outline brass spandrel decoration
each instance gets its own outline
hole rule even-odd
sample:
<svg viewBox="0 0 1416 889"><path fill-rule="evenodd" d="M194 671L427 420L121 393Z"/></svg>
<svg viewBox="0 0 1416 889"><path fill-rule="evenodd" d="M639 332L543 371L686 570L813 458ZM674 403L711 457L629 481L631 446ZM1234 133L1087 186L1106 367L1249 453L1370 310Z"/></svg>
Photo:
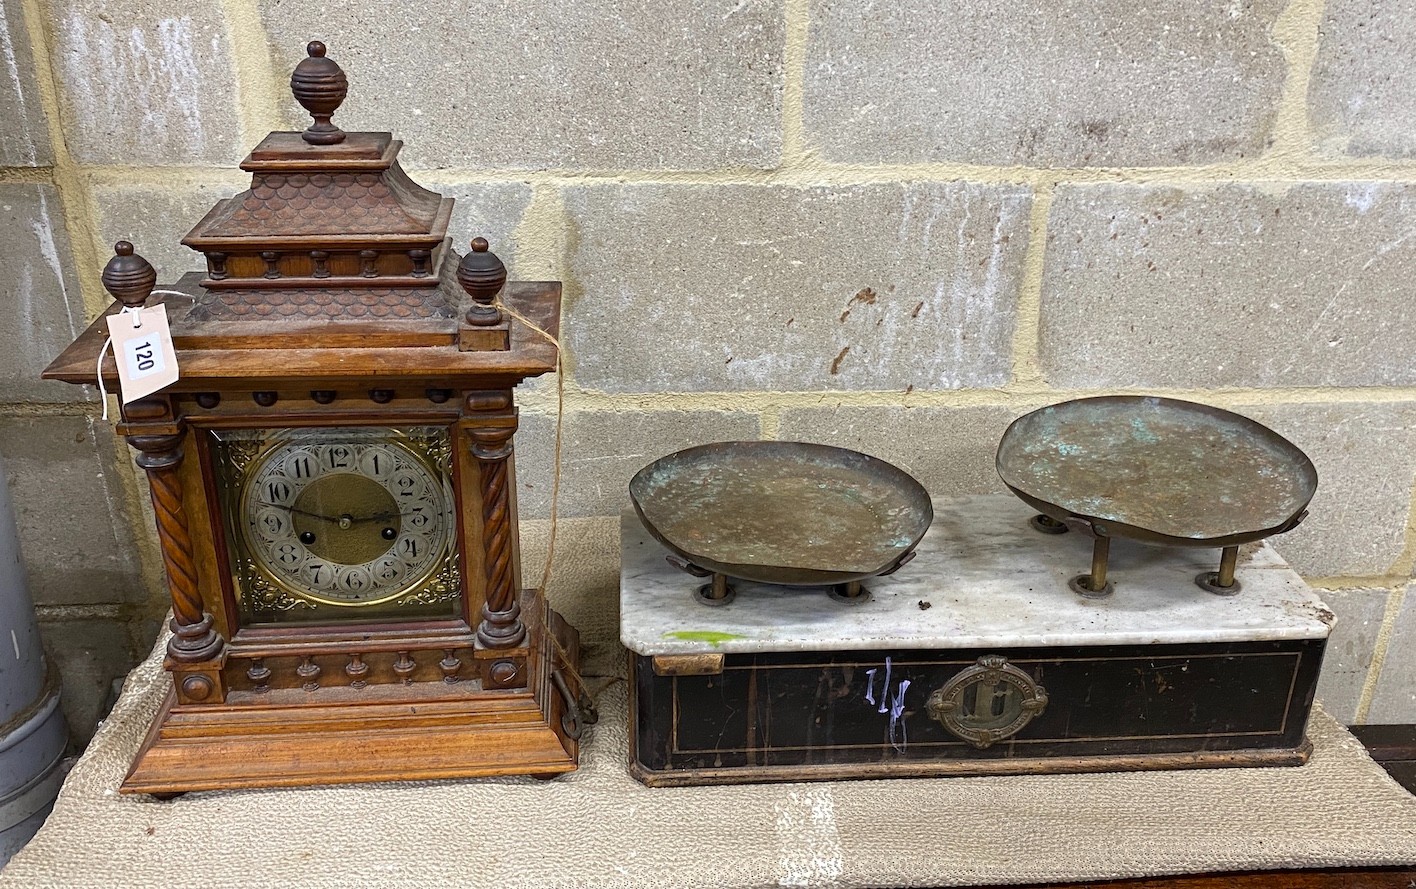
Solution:
<svg viewBox="0 0 1416 889"><path fill-rule="evenodd" d="M253 561L246 559L241 562L239 586L247 591L246 600L254 612L287 612L302 609L313 610L317 608L317 603L292 595L282 587L270 581L255 565Z"/></svg>
<svg viewBox="0 0 1416 889"><path fill-rule="evenodd" d="M237 474L243 473L249 465L252 460L256 458L265 447L265 442L260 439L230 439L219 452L226 468Z"/></svg>
<svg viewBox="0 0 1416 889"><path fill-rule="evenodd" d="M457 599L461 593L461 578L455 562L449 561L439 573L419 591L398 601L399 607L436 605Z"/></svg>
<svg viewBox="0 0 1416 889"><path fill-rule="evenodd" d="M451 473L453 450L450 437L445 430L421 429L413 429L408 432L407 442L412 449L426 458L428 462L445 473Z"/></svg>

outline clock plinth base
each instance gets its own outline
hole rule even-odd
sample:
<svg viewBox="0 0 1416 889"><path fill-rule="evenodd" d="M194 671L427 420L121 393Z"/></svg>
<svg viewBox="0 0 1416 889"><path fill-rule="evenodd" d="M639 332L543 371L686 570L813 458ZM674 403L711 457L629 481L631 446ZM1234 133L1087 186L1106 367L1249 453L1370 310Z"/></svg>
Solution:
<svg viewBox="0 0 1416 889"><path fill-rule="evenodd" d="M365 689L332 688L310 693L292 689L234 696L221 704L180 704L170 691L120 790L125 793L164 795L204 790L516 775L554 776L576 769L580 744L565 731L566 704L551 675L569 659L571 669L579 669L579 634L546 604L539 591L527 591L521 603L527 623L529 686L517 689L483 690L478 683L421 682L410 685L371 685Z"/></svg>

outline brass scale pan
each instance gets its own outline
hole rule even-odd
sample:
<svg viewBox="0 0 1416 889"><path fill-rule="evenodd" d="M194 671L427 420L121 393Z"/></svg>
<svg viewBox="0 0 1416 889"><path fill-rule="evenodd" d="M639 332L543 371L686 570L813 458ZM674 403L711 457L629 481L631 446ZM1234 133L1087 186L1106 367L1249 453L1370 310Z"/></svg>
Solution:
<svg viewBox="0 0 1416 889"><path fill-rule="evenodd" d="M1239 545L1291 530L1301 522L1318 483L1314 464L1295 445L1253 420L1213 407L1172 399L1144 396L1107 396L1074 400L1040 409L1015 420L1002 436L995 461L1000 476L1010 490L1040 512L1033 527L1056 534L1078 525L1094 536L1092 572L1072 578L1071 588L1085 596L1107 596L1114 587L1106 578L1110 538L1119 537L1166 545L1223 548L1219 570L1195 578L1201 587L1219 594L1235 594L1240 586L1234 575ZM829 586L841 601L863 601L860 580L893 572L908 561L934 518L928 494L915 478L886 462L845 449L795 442L724 442L688 448L655 461L634 476L629 489L636 512L650 533L674 554L669 560L686 571L713 580L699 591L700 602L723 605L733 597L728 578L792 586Z"/></svg>
<svg viewBox="0 0 1416 889"><path fill-rule="evenodd" d="M891 573L909 560L934 518L929 494L912 476L884 461L842 448L795 442L746 441L715 443L689 448L659 459L636 474L630 484L631 501L647 530L676 556L669 560L685 571L713 580L697 594L704 604L725 604L734 597L728 578L791 586L827 586L838 601L857 602L866 599L860 580Z"/></svg>
<svg viewBox="0 0 1416 889"><path fill-rule="evenodd" d="M1151 396L1105 396L1074 400L1040 409L1015 420L1003 434L996 456L997 472L1010 490L1042 514L1032 521L1036 529L1058 534L1078 524L1094 536L1092 572L1072 579L1072 590L1090 597L1106 596L1114 588L1107 578L1108 543L1113 536L1166 545L1222 548L1220 569L1197 576L1199 586L1220 595L1239 592L1234 572L1240 545L1292 530L1302 521L1317 485L1317 473L1310 459L1292 443L1254 420L1210 406Z"/></svg>

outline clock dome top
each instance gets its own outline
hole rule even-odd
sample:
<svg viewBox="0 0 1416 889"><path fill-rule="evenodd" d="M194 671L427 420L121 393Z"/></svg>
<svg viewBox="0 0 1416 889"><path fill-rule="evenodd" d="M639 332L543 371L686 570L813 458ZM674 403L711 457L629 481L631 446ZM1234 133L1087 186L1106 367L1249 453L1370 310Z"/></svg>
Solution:
<svg viewBox="0 0 1416 889"><path fill-rule="evenodd" d="M401 143L388 132L344 131L331 120L348 95L350 79L322 42L312 40L290 76L292 95L314 120L304 131L276 131L265 137L240 164L252 176L249 189L217 202L181 242L205 256L206 273L190 273L161 291L182 373L173 390L199 391L269 378L319 381L323 389L333 380L475 382L514 381L552 371L556 361L560 290L558 282L506 282L506 269L483 238L476 239L465 261L447 235L454 199L418 186L398 164ZM121 305L149 304L157 274L126 242L120 242L103 280ZM45 371L47 378L91 383L104 338L102 322L92 326Z"/></svg>
<svg viewBox="0 0 1416 889"><path fill-rule="evenodd" d="M460 293L443 267L455 269L457 261L446 240L453 199L417 186L396 161L402 144L386 132L345 132L330 121L348 93L348 77L319 40L307 44L308 56L295 67L290 80L293 96L310 112L314 122L303 132L272 132L240 164L253 175L250 189L218 203L182 241L207 257L208 273L201 286L220 293L255 290L274 299L218 299L209 306L213 316L278 314L280 310L261 311L268 304L301 306L298 315L341 316L339 300L317 302L307 296L308 290L371 289L382 291L376 305L404 305L417 317L457 318Z"/></svg>

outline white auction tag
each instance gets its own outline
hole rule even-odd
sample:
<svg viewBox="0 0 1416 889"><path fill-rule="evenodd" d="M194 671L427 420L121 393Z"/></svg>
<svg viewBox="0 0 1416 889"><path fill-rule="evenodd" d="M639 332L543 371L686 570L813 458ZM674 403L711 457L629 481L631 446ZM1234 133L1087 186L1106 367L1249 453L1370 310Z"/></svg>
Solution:
<svg viewBox="0 0 1416 889"><path fill-rule="evenodd" d="M126 404L164 388L179 379L178 368L165 305L161 304L136 311L123 311L106 318L118 371L122 402Z"/></svg>

